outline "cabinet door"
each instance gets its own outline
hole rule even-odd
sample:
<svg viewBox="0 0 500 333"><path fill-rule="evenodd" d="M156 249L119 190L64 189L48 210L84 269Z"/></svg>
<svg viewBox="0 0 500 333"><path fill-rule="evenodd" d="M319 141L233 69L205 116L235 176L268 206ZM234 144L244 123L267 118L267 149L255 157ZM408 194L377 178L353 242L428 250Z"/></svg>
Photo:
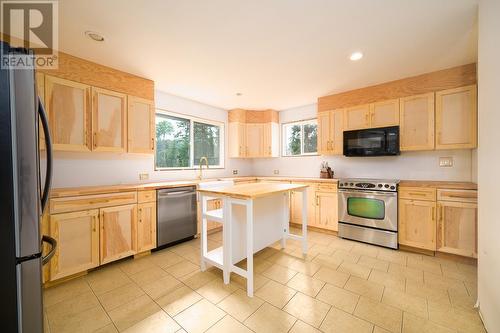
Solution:
<svg viewBox="0 0 500 333"><path fill-rule="evenodd" d="M331 130L330 111L325 111L327 112L322 112L318 113L318 153L322 155L327 155L331 153L331 133L330 135Z"/></svg>
<svg viewBox="0 0 500 333"><path fill-rule="evenodd" d="M136 253L137 245L137 235L136 231L137 223L137 204L104 208L100 209L100 263L103 264L129 256Z"/></svg>
<svg viewBox="0 0 500 333"><path fill-rule="evenodd" d="M343 109L339 109L337 110L331 111L330 118L331 122L330 126L331 130L330 134L331 138L331 150L333 154L338 155L343 155L343 142L344 120L344 115L345 113Z"/></svg>
<svg viewBox="0 0 500 333"><path fill-rule="evenodd" d="M400 147L402 151L423 150L434 150L434 93L420 95L413 96L400 99Z"/></svg>
<svg viewBox="0 0 500 333"><path fill-rule="evenodd" d="M290 222L298 224L302 224L302 215L303 205L302 196L303 196L302 192L291 192L290 203ZM308 225L312 226L316 226L316 206L315 185L306 184L310 186L307 193L308 217Z"/></svg>
<svg viewBox="0 0 500 333"><path fill-rule="evenodd" d="M438 232L438 243L437 250L458 255L477 258L477 204L472 203L450 202L439 201L438 204L439 215Z"/></svg>
<svg viewBox="0 0 500 333"><path fill-rule="evenodd" d="M398 233L399 237L399 243L404 245L435 251L436 249L436 203L433 201L419 201L400 199L399 202L399 229Z"/></svg>
<svg viewBox="0 0 500 333"><path fill-rule="evenodd" d="M154 103L151 101L132 96L128 96L128 106L127 113L128 117L127 122L128 152L135 153L142 153L151 154L154 152L155 138L155 128L154 107Z"/></svg>
<svg viewBox="0 0 500 333"><path fill-rule="evenodd" d="M477 89L476 85L441 91L436 93L436 149L452 149L475 148L477 144Z"/></svg>
<svg viewBox="0 0 500 333"><path fill-rule="evenodd" d="M378 127L399 126L399 116L400 112L399 99L389 100L370 104L370 127L374 128Z"/></svg>
<svg viewBox="0 0 500 333"><path fill-rule="evenodd" d="M246 127L245 123L235 122L230 122L229 125L229 157L234 158L246 157L245 151L246 153Z"/></svg>
<svg viewBox="0 0 500 333"><path fill-rule="evenodd" d="M93 122L93 151L125 152L126 148L126 95L108 90L92 87L93 97L93 114L92 118Z"/></svg>
<svg viewBox="0 0 500 333"><path fill-rule="evenodd" d="M137 235L137 252L141 252L145 251L150 250L156 247L156 225L157 227L156 218L156 202L152 202L144 203L138 205L138 212Z"/></svg>
<svg viewBox="0 0 500 333"><path fill-rule="evenodd" d="M252 123L250 124L246 124L246 157L262 157L264 151L263 147L264 139L263 140L264 132L264 124L256 124Z"/></svg>
<svg viewBox="0 0 500 333"><path fill-rule="evenodd" d="M272 131L273 131L271 123L267 123L263 124L263 156L265 157L269 157L273 156L273 135Z"/></svg>
<svg viewBox="0 0 500 333"><path fill-rule="evenodd" d="M50 280L52 281L99 266L99 242L98 221L98 210L89 210L77 212L50 215L50 234L57 242L56 252L50 263Z"/></svg>
<svg viewBox="0 0 500 333"><path fill-rule="evenodd" d="M338 194L335 192L316 192L315 196L316 204L316 227L322 228L335 231L338 231Z"/></svg>
<svg viewBox="0 0 500 333"><path fill-rule="evenodd" d="M345 110L345 130L353 130L366 128L370 127L370 107L369 103L364 105L361 105L353 107L347 108Z"/></svg>
<svg viewBox="0 0 500 333"><path fill-rule="evenodd" d="M45 105L49 120L50 132L54 150L67 151L81 151L88 152L91 150L90 137L91 119L90 86L84 84L45 75Z"/></svg>

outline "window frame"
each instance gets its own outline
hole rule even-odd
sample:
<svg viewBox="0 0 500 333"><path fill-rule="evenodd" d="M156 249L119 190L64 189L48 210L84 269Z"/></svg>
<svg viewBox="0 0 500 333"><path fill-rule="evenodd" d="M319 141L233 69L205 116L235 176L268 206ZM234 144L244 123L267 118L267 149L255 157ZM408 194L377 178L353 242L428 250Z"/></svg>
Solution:
<svg viewBox="0 0 500 333"><path fill-rule="evenodd" d="M318 145L316 148L316 152L306 153L304 152L304 148L303 135L304 125L308 125L313 124L318 128L318 123L317 118L310 118L306 119L281 123L281 157L294 157L315 156L319 156L318 149ZM286 155L286 141L285 137L286 133L285 126L289 126L292 125L301 125L300 138L300 147L301 151L300 154L294 155Z"/></svg>
<svg viewBox="0 0 500 333"><path fill-rule="evenodd" d="M219 127L219 135L220 139L219 148L219 165L209 165L209 169L225 169L225 123L218 121L201 118L185 114L170 111L156 108L155 111L155 148L157 147L156 136L156 118L158 114L161 115L179 118L189 120L190 124L189 141L189 158L190 166L186 167L158 167L156 161L156 148L154 155L154 171L160 171L185 170L196 170L200 167L194 165L194 122L215 126Z"/></svg>

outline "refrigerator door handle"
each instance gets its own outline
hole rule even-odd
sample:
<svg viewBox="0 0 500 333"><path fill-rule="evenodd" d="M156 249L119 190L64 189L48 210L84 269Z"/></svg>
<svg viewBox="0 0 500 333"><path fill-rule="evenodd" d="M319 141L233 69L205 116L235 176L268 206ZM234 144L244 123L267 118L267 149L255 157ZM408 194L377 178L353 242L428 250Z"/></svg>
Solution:
<svg viewBox="0 0 500 333"><path fill-rule="evenodd" d="M51 248L48 254L42 257L42 265L44 265L48 263L54 255L56 251L57 245L57 241L53 238L49 236L45 235L43 235L42 238L42 242L48 243L51 247Z"/></svg>
<svg viewBox="0 0 500 333"><path fill-rule="evenodd" d="M49 197L49 193L51 185L53 164L52 145L49 128L48 120L42 103L40 97L38 97L38 111L41 122L43 128L45 140L47 159L46 173L45 182L41 197L41 208L43 213L47 205Z"/></svg>

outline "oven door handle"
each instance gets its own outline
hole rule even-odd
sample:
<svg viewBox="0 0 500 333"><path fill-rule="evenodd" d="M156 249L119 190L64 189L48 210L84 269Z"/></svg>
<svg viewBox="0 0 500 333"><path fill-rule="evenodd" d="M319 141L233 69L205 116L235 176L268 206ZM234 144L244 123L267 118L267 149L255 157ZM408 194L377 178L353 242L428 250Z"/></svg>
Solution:
<svg viewBox="0 0 500 333"><path fill-rule="evenodd" d="M386 192L380 191L360 190L354 190L342 189L338 189L338 193L353 194L358 195L363 196L361 195L368 194L383 197L395 197L397 196L397 192Z"/></svg>

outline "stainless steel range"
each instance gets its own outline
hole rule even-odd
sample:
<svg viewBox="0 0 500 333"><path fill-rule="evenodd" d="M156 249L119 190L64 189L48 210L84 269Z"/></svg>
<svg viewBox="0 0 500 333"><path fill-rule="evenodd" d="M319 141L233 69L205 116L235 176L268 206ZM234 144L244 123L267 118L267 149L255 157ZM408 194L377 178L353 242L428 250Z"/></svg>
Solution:
<svg viewBox="0 0 500 333"><path fill-rule="evenodd" d="M339 225L338 234L340 237L396 249L398 248L398 186L399 180L355 179L339 179Z"/></svg>

